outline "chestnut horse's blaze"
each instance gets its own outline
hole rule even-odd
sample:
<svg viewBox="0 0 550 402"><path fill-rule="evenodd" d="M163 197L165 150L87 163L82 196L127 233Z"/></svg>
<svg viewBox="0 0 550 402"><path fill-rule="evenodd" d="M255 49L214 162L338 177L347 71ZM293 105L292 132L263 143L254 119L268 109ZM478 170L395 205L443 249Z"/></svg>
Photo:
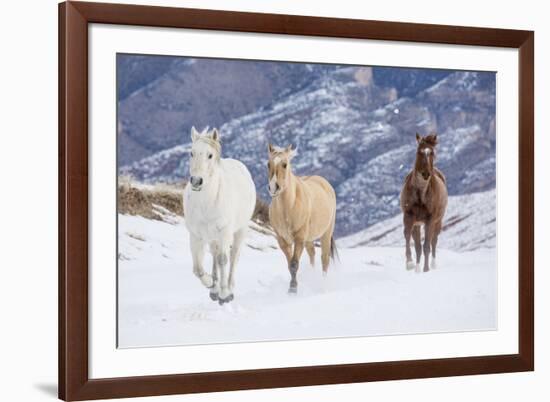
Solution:
<svg viewBox="0 0 550 402"><path fill-rule="evenodd" d="M434 166L435 154L435 148L437 144L437 135L433 134L423 137L416 133L416 139L418 144L414 169L406 176L400 197L400 205L403 213L404 233L406 244L406 268L411 269L416 268L416 272L420 272L420 261L423 250L424 253L424 273L435 268L436 247L446 209L448 196L445 177L441 171ZM410 248L411 235L414 239L416 254L416 265L413 261ZM420 228L423 224L425 229L425 238L423 248L421 242L421 235ZM430 250L432 254L432 264L429 263Z"/></svg>

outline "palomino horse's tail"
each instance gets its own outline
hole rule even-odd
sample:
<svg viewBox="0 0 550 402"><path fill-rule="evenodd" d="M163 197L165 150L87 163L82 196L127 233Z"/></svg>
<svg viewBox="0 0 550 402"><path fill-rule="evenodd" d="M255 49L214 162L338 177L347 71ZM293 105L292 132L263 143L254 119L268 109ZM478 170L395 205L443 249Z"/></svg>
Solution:
<svg viewBox="0 0 550 402"><path fill-rule="evenodd" d="M335 259L339 260L339 257L337 248L335 242L334 237L331 237L330 250L330 255L332 260L335 261Z"/></svg>

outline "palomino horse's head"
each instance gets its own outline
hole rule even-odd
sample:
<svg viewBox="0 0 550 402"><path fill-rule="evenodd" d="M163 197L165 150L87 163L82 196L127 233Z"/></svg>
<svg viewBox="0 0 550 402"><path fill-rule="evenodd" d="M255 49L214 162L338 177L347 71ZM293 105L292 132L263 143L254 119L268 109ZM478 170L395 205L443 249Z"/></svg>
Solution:
<svg viewBox="0 0 550 402"><path fill-rule="evenodd" d="M214 128L212 131L208 131L208 128L204 129L200 134L193 126L191 130L192 146L190 157L190 181L192 191L200 191L204 185L208 185L208 180L212 177L218 166L221 154L221 147L218 130Z"/></svg>
<svg viewBox="0 0 550 402"><path fill-rule="evenodd" d="M417 149L415 165L415 171L422 176L423 179L426 180L433 174L434 167L435 153L435 147L437 144L437 134L431 134L423 137L417 133L416 134L417 145L418 143Z"/></svg>
<svg viewBox="0 0 550 402"><path fill-rule="evenodd" d="M284 191L290 177L291 169L291 160L296 154L296 149L290 145L285 148L278 147L271 144L268 145L269 159L267 164L268 172L268 178L269 182L268 187L269 192L272 197L276 197Z"/></svg>

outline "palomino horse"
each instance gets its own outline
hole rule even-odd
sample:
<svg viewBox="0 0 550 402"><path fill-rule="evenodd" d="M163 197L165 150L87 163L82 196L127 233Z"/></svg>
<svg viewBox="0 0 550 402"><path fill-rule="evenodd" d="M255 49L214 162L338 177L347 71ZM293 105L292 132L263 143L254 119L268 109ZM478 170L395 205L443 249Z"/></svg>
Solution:
<svg viewBox="0 0 550 402"><path fill-rule="evenodd" d="M300 258L305 247L309 255L311 264L314 265L314 240L320 239L322 252L322 260L323 274L327 273L330 257L334 258L336 250L333 235L335 225L336 205L336 196L334 190L327 180L319 176L298 177L292 173L291 160L296 152L292 147L282 148L268 144L269 155L268 168L269 190L272 200L269 210L270 222L275 232L279 245L286 257L291 277L289 293L297 293L297 275Z"/></svg>
<svg viewBox="0 0 550 402"><path fill-rule="evenodd" d="M423 249L424 253L424 273L430 270L429 258L430 248L432 253L431 269L436 269L436 248L439 235L442 227L442 223L446 208L448 196L445 177L441 171L434 166L435 154L435 147L437 143L437 135L433 134L423 137L416 133L416 139L418 144L414 168L406 177L400 197L400 204L403 212L404 232L406 243L406 266L408 270L415 268L416 272L420 272L420 262L422 251L420 226L424 224L425 237ZM410 245L411 234L414 240L416 252L416 265L412 260Z"/></svg>
<svg viewBox="0 0 550 402"><path fill-rule="evenodd" d="M218 131L215 129L210 132L206 129L202 133L198 133L193 126L192 133L192 145L190 165L190 183L185 187L183 207L186 225L190 233L190 242L193 261L193 272L210 291L210 297L221 305L232 300L235 277L235 267L238 260L240 249L255 207L256 197L255 186L249 172L242 162L232 159L222 159ZM205 244L209 246L213 259L212 275L204 273L203 262ZM229 273L225 272L228 261L230 265Z"/></svg>

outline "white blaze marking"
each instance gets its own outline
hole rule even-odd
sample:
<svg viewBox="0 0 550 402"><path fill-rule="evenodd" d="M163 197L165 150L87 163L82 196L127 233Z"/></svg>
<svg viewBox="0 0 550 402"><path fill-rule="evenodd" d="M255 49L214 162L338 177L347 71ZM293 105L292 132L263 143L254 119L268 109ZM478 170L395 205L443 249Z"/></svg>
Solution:
<svg viewBox="0 0 550 402"><path fill-rule="evenodd" d="M269 189L271 193L274 193L276 188L276 175L274 174L270 180L269 183Z"/></svg>

